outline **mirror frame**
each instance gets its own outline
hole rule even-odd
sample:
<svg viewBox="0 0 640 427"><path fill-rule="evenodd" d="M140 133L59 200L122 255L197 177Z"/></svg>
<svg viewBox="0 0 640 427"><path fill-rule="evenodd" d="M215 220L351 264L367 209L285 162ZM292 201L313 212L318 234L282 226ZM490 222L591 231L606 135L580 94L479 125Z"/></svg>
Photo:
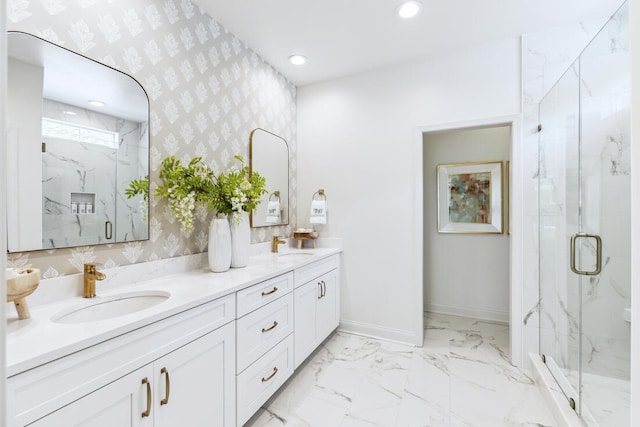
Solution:
<svg viewBox="0 0 640 427"><path fill-rule="evenodd" d="M253 173L254 167L254 133L257 131L263 131L281 140L285 145L287 154L286 161L287 189L287 196L286 205L287 213L286 220L280 223L274 224L254 225L254 210L250 214L250 228L259 228L283 226L289 225L290 211L290 202L289 198L290 182L290 155L289 146L285 138L281 136L262 128L256 128L251 131L249 139L249 157L250 161L249 164L251 173ZM268 203L270 194L267 194L262 197L266 197L266 203ZM261 203L265 203L264 199Z"/></svg>
<svg viewBox="0 0 640 427"><path fill-rule="evenodd" d="M149 96L143 85L133 76L111 66L91 58L83 54L59 45L34 34L24 31L6 30L6 35L12 34L28 36L52 46L89 61L95 65L103 66L110 71L114 71L132 80L142 91L146 99L146 122L147 144L146 154L147 176L149 177L151 169L151 156L150 152L151 144L151 105ZM52 248L44 248L44 247L11 251L7 244L7 253L23 253L41 251L49 251L53 250L89 246L98 246L139 241L145 241L149 240L150 234L150 227L149 222L151 205L149 200L151 195L147 201L147 209L146 238L117 241L118 240L78 245L61 246ZM116 188L115 197L121 196L126 198L124 192L125 188ZM95 111L99 114L105 114L117 118L118 117L109 112L103 112ZM4 225L5 229L9 227L8 215ZM9 50L7 47L7 61L9 57ZM9 202L5 208L9 210ZM139 179L140 177L134 178Z"/></svg>

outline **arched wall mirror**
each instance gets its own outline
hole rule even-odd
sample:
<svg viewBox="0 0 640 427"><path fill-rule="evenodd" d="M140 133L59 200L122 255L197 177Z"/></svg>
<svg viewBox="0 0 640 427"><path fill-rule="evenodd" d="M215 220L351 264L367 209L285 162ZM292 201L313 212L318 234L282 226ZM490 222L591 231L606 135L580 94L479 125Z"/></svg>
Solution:
<svg viewBox="0 0 640 427"><path fill-rule="evenodd" d="M149 159L149 103L145 91L135 79L119 71L29 34L18 32L8 32L8 70L6 134L7 138L7 219L8 251L13 252L111 243L148 239L149 231L147 221L148 203L141 194L129 199L124 192L133 180L147 180Z"/></svg>
<svg viewBox="0 0 640 427"><path fill-rule="evenodd" d="M267 193L263 195L258 208L251 213L251 227L260 227L284 225L289 224L289 158L288 145L285 139L264 129L257 128L250 133L250 166L252 172L257 172L266 179L266 187Z"/></svg>

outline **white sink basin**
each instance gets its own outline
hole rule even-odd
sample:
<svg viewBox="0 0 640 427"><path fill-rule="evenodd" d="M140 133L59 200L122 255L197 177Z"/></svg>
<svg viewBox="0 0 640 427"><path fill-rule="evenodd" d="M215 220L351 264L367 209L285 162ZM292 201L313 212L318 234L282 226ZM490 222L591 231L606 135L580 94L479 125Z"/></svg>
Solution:
<svg viewBox="0 0 640 427"><path fill-rule="evenodd" d="M98 297L60 312L53 317L52 321L65 324L92 322L114 318L138 312L157 305L167 300L170 296L170 292L158 291L141 291L121 294L104 298Z"/></svg>
<svg viewBox="0 0 640 427"><path fill-rule="evenodd" d="M313 253L305 252L286 252L282 253L278 253L276 257L281 258L289 259L293 260L301 258L306 258L314 255Z"/></svg>

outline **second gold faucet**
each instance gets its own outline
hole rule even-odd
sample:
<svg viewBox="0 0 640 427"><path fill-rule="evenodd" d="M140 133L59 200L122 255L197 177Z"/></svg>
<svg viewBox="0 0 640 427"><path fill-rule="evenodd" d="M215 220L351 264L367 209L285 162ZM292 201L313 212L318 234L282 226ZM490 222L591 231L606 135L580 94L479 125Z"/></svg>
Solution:
<svg viewBox="0 0 640 427"><path fill-rule="evenodd" d="M97 265L94 263L85 263L84 266L84 285L83 298L92 298L96 296L96 288L95 284L96 280L103 280L107 277L104 273L97 271Z"/></svg>
<svg viewBox="0 0 640 427"><path fill-rule="evenodd" d="M274 235L272 239L272 252L274 253L278 253L278 246L279 244L283 244L287 243L283 240L280 240L279 236L275 235Z"/></svg>

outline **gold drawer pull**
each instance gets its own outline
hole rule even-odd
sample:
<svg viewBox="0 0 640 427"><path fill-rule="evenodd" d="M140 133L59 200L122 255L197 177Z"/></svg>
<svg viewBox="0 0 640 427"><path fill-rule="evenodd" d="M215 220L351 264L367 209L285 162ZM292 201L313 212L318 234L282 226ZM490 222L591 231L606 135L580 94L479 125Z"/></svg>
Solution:
<svg viewBox="0 0 640 427"><path fill-rule="evenodd" d="M268 332L269 331L275 328L278 324L278 322L276 321L274 321L272 326L271 326L267 328L262 328L262 333Z"/></svg>
<svg viewBox="0 0 640 427"><path fill-rule="evenodd" d="M261 380L262 382L266 382L270 380L276 375L278 371L277 367L274 367L273 369L273 373L267 377L265 379L264 376Z"/></svg>
<svg viewBox="0 0 640 427"><path fill-rule="evenodd" d="M165 398L161 400L160 405L165 405L169 403L170 389L170 379L168 370L164 367L160 370L161 375L164 374L166 375L165 380L165 387L166 393Z"/></svg>
<svg viewBox="0 0 640 427"><path fill-rule="evenodd" d="M272 290L267 292L262 292L261 295L263 296L267 296L272 294L276 292L277 290L278 292L278 288L274 286Z"/></svg>
<svg viewBox="0 0 640 427"><path fill-rule="evenodd" d="M150 415L152 399L150 383L146 377L142 379L142 385L146 384L147 400L147 406L146 411L142 412L141 417L147 417Z"/></svg>

